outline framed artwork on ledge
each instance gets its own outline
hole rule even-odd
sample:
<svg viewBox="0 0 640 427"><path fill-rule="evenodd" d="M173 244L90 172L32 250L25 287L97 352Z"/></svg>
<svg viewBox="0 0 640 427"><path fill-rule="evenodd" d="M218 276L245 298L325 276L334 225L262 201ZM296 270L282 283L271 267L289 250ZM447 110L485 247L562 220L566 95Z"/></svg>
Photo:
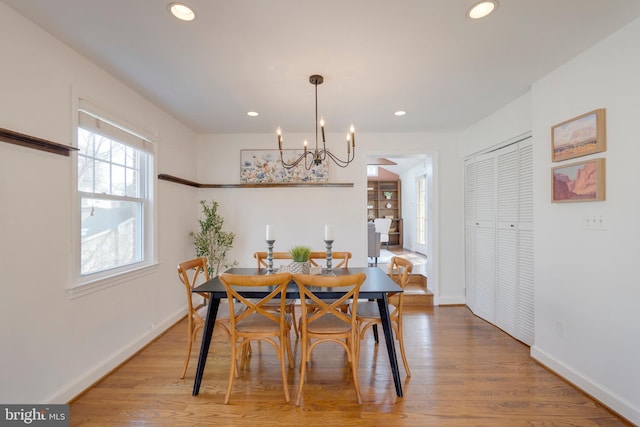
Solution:
<svg viewBox="0 0 640 427"><path fill-rule="evenodd" d="M279 150L259 149L255 150L241 150L241 162L240 183L309 183L318 182L320 183L329 181L329 173L328 162L324 162L319 165L313 165L310 169L306 170L304 161L295 167L290 169L285 168L282 164ZM296 160L299 156L303 154L303 150L290 149L288 150L282 150L284 161L288 163Z"/></svg>
<svg viewBox="0 0 640 427"><path fill-rule="evenodd" d="M552 202L572 202L601 201L605 200L605 158L598 158L590 160L556 167L552 168Z"/></svg>
<svg viewBox="0 0 640 427"><path fill-rule="evenodd" d="M552 147L552 161L556 162L605 151L606 150L605 109L597 109L553 126L551 127Z"/></svg>

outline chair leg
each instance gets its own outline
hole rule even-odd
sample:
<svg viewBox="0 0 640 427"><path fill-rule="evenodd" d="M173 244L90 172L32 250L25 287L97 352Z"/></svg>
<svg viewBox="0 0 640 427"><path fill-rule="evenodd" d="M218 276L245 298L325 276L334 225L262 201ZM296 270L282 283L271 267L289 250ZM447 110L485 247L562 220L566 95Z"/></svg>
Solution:
<svg viewBox="0 0 640 427"><path fill-rule="evenodd" d="M359 334L354 334L350 340L349 346L350 350L351 365L352 375L358 403L362 405L362 402L359 384L358 375L358 371L359 349L358 350L359 342Z"/></svg>
<svg viewBox="0 0 640 427"><path fill-rule="evenodd" d="M229 403L231 391L234 379L236 375L237 371L237 344L234 339L231 343L231 352L230 369L228 382L228 386L224 401L224 405ZM242 344L243 350L245 345L243 342Z"/></svg>
<svg viewBox="0 0 640 427"><path fill-rule="evenodd" d="M403 322L399 321L396 333L399 344L401 355L405 369L406 374L409 378L411 375L411 371L410 371L405 352L404 344L403 339L402 323Z"/></svg>
<svg viewBox="0 0 640 427"><path fill-rule="evenodd" d="M299 337L299 330L298 325L296 321L295 312L295 305L291 305L293 306L287 307L287 309L288 313L292 315L292 322L294 330L296 337Z"/></svg>
<svg viewBox="0 0 640 427"><path fill-rule="evenodd" d="M376 343L379 343L379 338L377 324L373 324L372 328L374 337Z"/></svg>
<svg viewBox="0 0 640 427"><path fill-rule="evenodd" d="M292 349L291 340L290 336L286 336L288 337L285 337L286 343L285 341L286 350L288 358L288 365L290 369L294 367L294 363ZM284 358L284 354L283 352L283 356Z"/></svg>
<svg viewBox="0 0 640 427"><path fill-rule="evenodd" d="M285 367L285 362L284 360L286 351L291 358L291 350L289 340L286 336L283 340L282 336L280 339L280 357L281 373L285 398L286 403L290 402L290 398L287 381L287 373ZM289 366L291 366L291 359L289 359Z"/></svg>
<svg viewBox="0 0 640 427"><path fill-rule="evenodd" d="M308 356L308 342L303 332L302 338L301 349L300 374L297 395L295 403L296 406L299 406L300 404L302 393L303 388L306 376L306 367Z"/></svg>
<svg viewBox="0 0 640 427"><path fill-rule="evenodd" d="M180 378L184 380L186 373L188 366L190 358L191 351L193 343L192 333L191 335L190 331L188 335L187 346L187 350L184 364L182 372Z"/></svg>

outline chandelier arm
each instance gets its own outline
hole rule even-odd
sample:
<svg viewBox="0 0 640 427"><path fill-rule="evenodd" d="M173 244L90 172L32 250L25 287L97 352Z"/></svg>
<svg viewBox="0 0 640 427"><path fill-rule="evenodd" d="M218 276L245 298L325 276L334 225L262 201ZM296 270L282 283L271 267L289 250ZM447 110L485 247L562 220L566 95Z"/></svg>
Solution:
<svg viewBox="0 0 640 427"><path fill-rule="evenodd" d="M293 168L300 164L302 160L305 160L305 165L306 163L306 159L308 154L313 154L309 151L306 151L295 160L291 162L286 162L283 157L283 154L282 149L280 152L281 162L284 167L288 169Z"/></svg>
<svg viewBox="0 0 640 427"><path fill-rule="evenodd" d="M325 151L326 155L330 157L338 166L343 168L347 166L354 160L355 156L355 148L349 156L348 154L347 160L343 160L339 158L335 155L329 151Z"/></svg>

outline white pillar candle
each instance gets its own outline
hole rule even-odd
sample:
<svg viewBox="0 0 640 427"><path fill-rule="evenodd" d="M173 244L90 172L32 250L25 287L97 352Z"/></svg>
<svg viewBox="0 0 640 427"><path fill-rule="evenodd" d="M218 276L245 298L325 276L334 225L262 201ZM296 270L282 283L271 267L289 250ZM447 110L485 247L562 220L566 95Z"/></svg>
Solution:
<svg viewBox="0 0 640 427"><path fill-rule="evenodd" d="M266 225L266 240L275 240L274 235L274 230L272 225Z"/></svg>
<svg viewBox="0 0 640 427"><path fill-rule="evenodd" d="M330 225L325 225L325 235L324 240L334 240L333 233L333 227Z"/></svg>

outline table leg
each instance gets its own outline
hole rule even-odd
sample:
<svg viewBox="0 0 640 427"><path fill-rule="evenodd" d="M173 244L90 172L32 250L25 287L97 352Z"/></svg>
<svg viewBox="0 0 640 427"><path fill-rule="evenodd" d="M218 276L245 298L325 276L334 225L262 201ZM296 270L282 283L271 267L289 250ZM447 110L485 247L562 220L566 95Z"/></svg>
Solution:
<svg viewBox="0 0 640 427"><path fill-rule="evenodd" d="M220 299L210 298L210 302L208 308L203 333L200 352L198 362L192 395L194 396L198 395L203 374L205 365L209 350L212 335L217 315Z"/></svg>
<svg viewBox="0 0 640 427"><path fill-rule="evenodd" d="M399 372L393 336L393 333L390 320L388 306L388 301L386 293L382 297L377 299L378 303L382 326L384 334L394 381L397 396L402 397L403 395Z"/></svg>

